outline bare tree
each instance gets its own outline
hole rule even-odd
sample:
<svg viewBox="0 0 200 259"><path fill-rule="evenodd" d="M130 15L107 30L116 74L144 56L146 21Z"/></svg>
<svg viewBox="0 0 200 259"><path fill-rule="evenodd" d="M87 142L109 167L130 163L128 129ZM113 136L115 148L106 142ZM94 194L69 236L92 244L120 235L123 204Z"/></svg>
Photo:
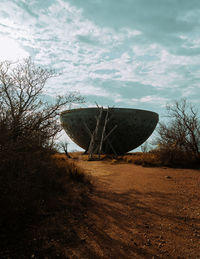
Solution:
<svg viewBox="0 0 200 259"><path fill-rule="evenodd" d="M168 115L168 119L167 123L160 123L157 131L158 133L157 143L160 149L179 151L191 156L195 157L198 161L200 158L200 120L199 116L198 111L191 103L189 103L184 99L179 101L175 101L173 105L168 105L167 108Z"/></svg>
<svg viewBox="0 0 200 259"><path fill-rule="evenodd" d="M39 66L36 66L32 60L28 58L16 64L6 61L0 63L0 112L1 128L6 126L9 133L9 137L14 141L16 141L23 137L36 138L38 143L44 146L46 142L50 143L61 130L60 124L58 120L58 115L61 109L73 102L83 102L83 98L76 93L70 93L64 96L57 96L52 104L45 101L43 90L46 83L49 79L56 76L56 73L52 70L45 69Z"/></svg>
<svg viewBox="0 0 200 259"><path fill-rule="evenodd" d="M70 143L66 142L60 142L59 145L63 150L68 158L71 158L68 152L68 144Z"/></svg>

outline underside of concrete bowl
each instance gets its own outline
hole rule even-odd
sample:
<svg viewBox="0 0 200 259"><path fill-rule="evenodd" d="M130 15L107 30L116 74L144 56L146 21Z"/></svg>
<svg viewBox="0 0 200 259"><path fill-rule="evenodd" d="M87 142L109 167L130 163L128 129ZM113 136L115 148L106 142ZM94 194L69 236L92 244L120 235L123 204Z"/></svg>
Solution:
<svg viewBox="0 0 200 259"><path fill-rule="evenodd" d="M147 140L154 130L158 122L159 118L157 113L145 110L134 109L120 108L113 108L109 110L109 121L106 126L105 137L114 128L113 132L109 136L103 143L102 151L106 154L110 154L113 153L113 148L117 154L123 154L136 148L140 145ZM91 136L89 132L93 133L96 127L97 121L97 117L99 116L100 110L99 108L83 108L81 109L75 109L69 110L62 112L60 117L62 126L70 138L78 145L82 148L86 150L88 149L91 140ZM107 113L107 109L103 109L103 120L104 122Z"/></svg>

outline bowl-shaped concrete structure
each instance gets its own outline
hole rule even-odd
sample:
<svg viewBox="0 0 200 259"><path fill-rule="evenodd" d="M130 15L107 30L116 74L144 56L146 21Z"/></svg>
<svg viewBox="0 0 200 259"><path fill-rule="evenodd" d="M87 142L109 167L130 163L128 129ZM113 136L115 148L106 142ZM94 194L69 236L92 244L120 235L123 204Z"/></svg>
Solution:
<svg viewBox="0 0 200 259"><path fill-rule="evenodd" d="M110 135L107 140L103 144L103 152L108 154L113 152L112 145L114 149L117 154L123 154L136 148L140 145L147 140L154 130L158 122L158 114L154 112L143 110L135 109L117 108L113 108L109 110L109 115L110 119L106 127L106 131L105 135L107 134L115 127L114 131ZM100 110L99 108L85 108L81 109L75 109L69 110L62 112L60 117L62 125L64 129L71 139L78 145L87 151L92 136L88 133L87 126L92 133L94 131L97 123L96 117L98 117ZM103 109L103 113L104 119L108 109Z"/></svg>

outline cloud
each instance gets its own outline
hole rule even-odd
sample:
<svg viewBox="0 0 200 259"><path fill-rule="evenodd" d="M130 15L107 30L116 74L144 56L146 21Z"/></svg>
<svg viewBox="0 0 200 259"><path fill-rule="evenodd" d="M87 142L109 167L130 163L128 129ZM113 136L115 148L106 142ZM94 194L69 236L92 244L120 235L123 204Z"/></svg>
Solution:
<svg viewBox="0 0 200 259"><path fill-rule="evenodd" d="M144 103L160 104L165 106L167 101L169 100L166 98L165 98L158 96L145 96L143 97L138 101Z"/></svg>
<svg viewBox="0 0 200 259"><path fill-rule="evenodd" d="M179 37L180 34L185 35L191 35L191 33L197 33L199 38L198 30L199 26L200 2L196 0L187 1L171 0L162 1L158 0L136 0L128 1L130 0L118 1L112 0L108 1L104 0L99 1L87 0L89 1L74 0L70 0L71 4L77 6L83 13L83 15L100 26L112 28L117 31L123 28L128 28L133 29L142 33L143 40L149 44L154 42L163 45L171 52L182 55L184 52L193 55L192 52L195 53L194 48L191 52L190 48L184 48L185 41Z"/></svg>
<svg viewBox="0 0 200 259"><path fill-rule="evenodd" d="M96 100L106 104L118 104L122 106L142 105L154 108L154 100L161 109L162 104L166 99L183 96L194 98L200 93L199 84L200 61L199 52L200 34L198 30L199 22L198 16L200 8L200 1L183 1L181 5L179 0L168 0L164 1L156 0L111 1L101 0L94 1L66 0L37 1L31 0L27 6L26 1L4 1L0 2L0 35L7 38L16 44L23 54L15 51L19 57L28 54L32 56L38 64L55 69L61 75L54 80L49 81L46 87L51 95L77 90L89 99L90 104Z"/></svg>

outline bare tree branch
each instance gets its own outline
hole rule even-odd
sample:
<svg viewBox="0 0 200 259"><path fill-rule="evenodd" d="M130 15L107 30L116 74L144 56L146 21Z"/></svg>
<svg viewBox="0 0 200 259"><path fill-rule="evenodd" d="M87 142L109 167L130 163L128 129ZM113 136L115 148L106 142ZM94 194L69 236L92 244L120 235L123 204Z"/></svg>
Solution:
<svg viewBox="0 0 200 259"><path fill-rule="evenodd" d="M167 124L163 123L160 123L157 131L158 135L157 142L160 148L165 148L172 150L177 150L185 152L189 155L195 156L198 160L200 155L200 120L199 116L198 111L194 106L186 101L186 98L179 101L175 101L173 105L167 105L168 116L169 120Z"/></svg>
<svg viewBox="0 0 200 259"><path fill-rule="evenodd" d="M81 103L85 100L76 92L54 98L53 103L47 103L44 99L43 90L46 83L49 79L56 76L56 73L52 70L45 69L35 65L33 61L29 58L17 64L5 61L0 63L0 117L6 124L9 130L11 138L16 141L17 139L30 137L37 138L38 135L40 145L45 145L53 139L54 139L57 133L61 131L61 126L58 117L60 111L72 103Z"/></svg>

